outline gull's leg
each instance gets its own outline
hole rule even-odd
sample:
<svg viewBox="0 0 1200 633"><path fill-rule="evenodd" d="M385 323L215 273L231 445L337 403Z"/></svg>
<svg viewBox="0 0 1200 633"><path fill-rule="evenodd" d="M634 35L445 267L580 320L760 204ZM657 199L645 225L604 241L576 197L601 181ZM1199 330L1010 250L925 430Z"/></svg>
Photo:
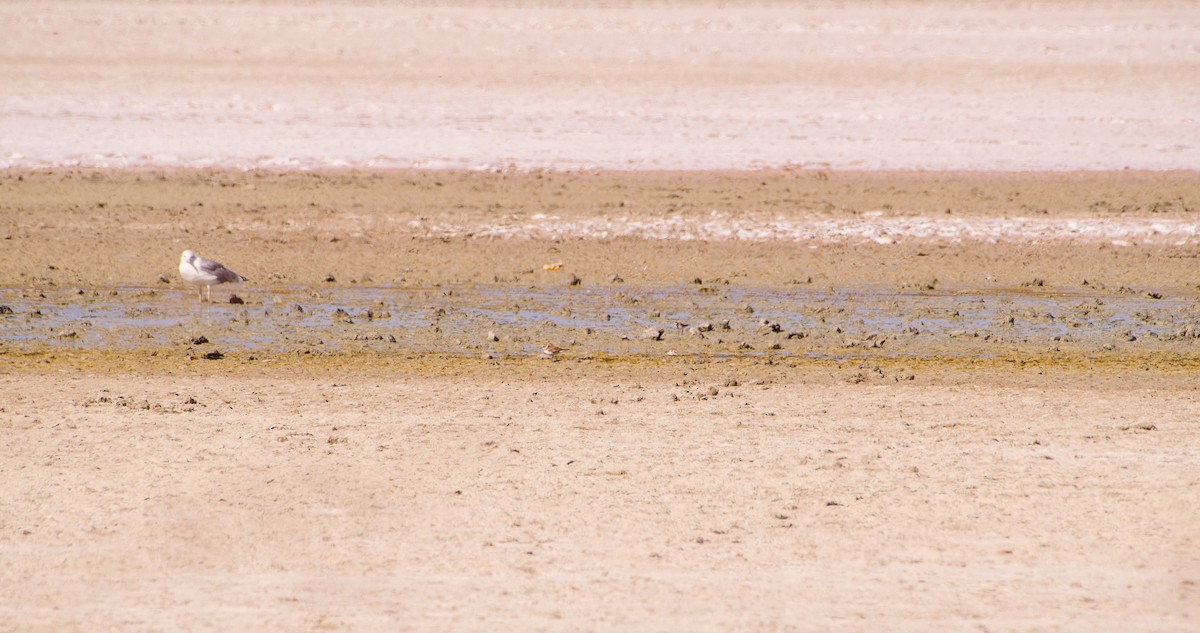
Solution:
<svg viewBox="0 0 1200 633"><path fill-rule="evenodd" d="M196 288L198 296L198 299L202 304L204 300L202 289L198 286L196 286Z"/></svg>
<svg viewBox="0 0 1200 633"><path fill-rule="evenodd" d="M206 285L205 288L206 288L207 300L210 304L211 302L211 285Z"/></svg>

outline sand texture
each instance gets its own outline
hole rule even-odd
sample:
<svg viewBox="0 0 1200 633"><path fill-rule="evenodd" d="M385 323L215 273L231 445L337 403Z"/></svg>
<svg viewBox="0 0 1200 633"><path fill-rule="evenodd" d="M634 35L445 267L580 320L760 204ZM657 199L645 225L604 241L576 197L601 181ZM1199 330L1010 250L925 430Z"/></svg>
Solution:
<svg viewBox="0 0 1200 633"><path fill-rule="evenodd" d="M332 2L14 0L0 4L0 166L33 167L62 165L308 168L466 168L741 169L803 165L837 169L1032 170L1195 169L1200 163L1200 53L1196 46L1200 12L1188 1L963 3L946 1L680 2Z"/></svg>
<svg viewBox="0 0 1200 633"><path fill-rule="evenodd" d="M157 379L59 374L0 378L3 401L3 524L0 616L17 630L173 629L406 630L924 630L930 629L1188 631L1199 617L1196 450L1200 404L1194 386L1044 381L1009 387L982 380L953 385L864 385L791 379L743 383L692 376L686 367L651 377L637 371L596 381L587 371L551 364L538 380L514 380L500 373L467 381L410 374L235 378L178 374Z"/></svg>

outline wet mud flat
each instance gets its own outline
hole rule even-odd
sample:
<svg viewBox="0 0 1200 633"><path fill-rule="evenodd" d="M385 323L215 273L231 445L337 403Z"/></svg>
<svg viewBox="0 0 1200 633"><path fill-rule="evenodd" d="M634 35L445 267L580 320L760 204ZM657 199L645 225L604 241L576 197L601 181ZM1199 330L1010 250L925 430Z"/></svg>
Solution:
<svg viewBox="0 0 1200 633"><path fill-rule="evenodd" d="M15 365L96 361L89 368L171 365L181 359L257 364L362 365L439 358L452 365L540 360L546 343L564 348L553 360L623 362L735 361L807 364L887 361L903 376L903 363L1052 363L1137 362L1165 368L1193 366L1200 343L1200 176L1192 172L1003 174L781 170L746 172L276 172L271 171L13 170L0 177L0 239L0 359ZM213 303L200 303L174 270L184 248L221 260L253 281L241 286L219 286Z"/></svg>
<svg viewBox="0 0 1200 633"><path fill-rule="evenodd" d="M1172 370L1200 367L1200 301L1195 297L1165 297L1154 293L1041 291L1036 288L892 288L860 284L834 288L711 285L651 286L612 283L587 287L482 285L428 287L276 288L235 288L228 303L200 303L189 289L141 287L39 290L0 289L0 356L27 366L56 365L87 359L86 366L114 358L138 359L143 368L201 361L264 368L280 364L335 368L346 362L409 363L436 357L452 365L521 363L533 359L573 362L677 364L731 361L848 367L846 378L915 380L914 368L938 364L958 365L1132 363ZM548 343L563 349L551 355L542 350ZM877 375L853 371L855 367L873 369Z"/></svg>

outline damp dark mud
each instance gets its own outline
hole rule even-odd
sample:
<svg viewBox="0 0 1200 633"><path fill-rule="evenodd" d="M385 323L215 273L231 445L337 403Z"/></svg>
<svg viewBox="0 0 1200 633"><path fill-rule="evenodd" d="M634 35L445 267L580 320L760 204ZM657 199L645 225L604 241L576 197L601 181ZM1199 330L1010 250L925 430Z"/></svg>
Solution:
<svg viewBox="0 0 1200 633"><path fill-rule="evenodd" d="M795 368L837 366L855 375L882 363L904 378L909 367L1062 366L1085 371L1106 367L1191 370L1200 354L1200 180L1194 172L1030 174L816 172L789 170L746 172L352 172L128 171L34 170L0 176L0 365L112 372L190 367L216 372L271 366L344 372L377 367L456 372L476 367L563 367L563 361L635 368L691 363L782 364ZM175 270L185 248L219 260L252 281L214 289L214 303L201 303ZM564 349L549 359L539 351L549 343Z"/></svg>
<svg viewBox="0 0 1200 633"><path fill-rule="evenodd" d="M1200 355L1200 304L1195 297L1165 297L1133 292L1064 291L976 286L939 289L897 289L875 285L766 287L694 284L663 286L610 284L590 286L445 285L436 287L220 287L213 303L199 302L191 289L126 286L88 289L0 289L0 358L44 358L126 355L167 361L294 362L303 358L312 363L432 357L454 360L510 362L543 357L546 343L564 348L552 358L561 361L733 360L814 363L865 361L924 364L932 361L967 363L1019 358L1027 362L1053 362L1058 356L1082 359L1158 359L1163 362L1185 362Z"/></svg>

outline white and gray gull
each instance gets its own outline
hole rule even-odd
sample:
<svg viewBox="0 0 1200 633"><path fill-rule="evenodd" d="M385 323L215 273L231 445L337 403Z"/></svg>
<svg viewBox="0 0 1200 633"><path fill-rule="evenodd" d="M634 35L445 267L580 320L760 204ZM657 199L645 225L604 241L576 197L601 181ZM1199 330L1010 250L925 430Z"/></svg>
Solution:
<svg viewBox="0 0 1200 633"><path fill-rule="evenodd" d="M179 268L183 280L196 286L199 298L202 302L205 298L205 294L201 292L200 286L204 286L209 301L211 301L211 286L223 283L238 283L246 281L245 278L229 269L219 262L202 258L190 250L185 250L181 256Z"/></svg>

